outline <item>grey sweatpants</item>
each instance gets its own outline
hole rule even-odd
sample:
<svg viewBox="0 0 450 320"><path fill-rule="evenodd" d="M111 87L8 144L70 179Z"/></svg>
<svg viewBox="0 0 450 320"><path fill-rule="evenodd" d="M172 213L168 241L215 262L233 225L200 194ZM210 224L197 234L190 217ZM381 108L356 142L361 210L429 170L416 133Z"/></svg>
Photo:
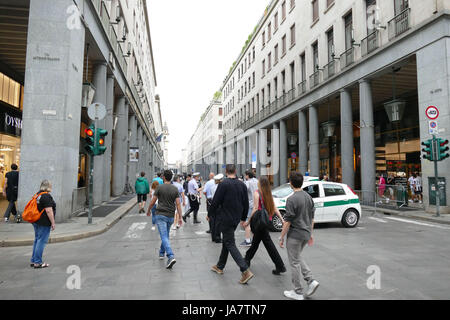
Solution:
<svg viewBox="0 0 450 320"><path fill-rule="evenodd" d="M304 248L307 245L308 241L299 240L292 238L287 237L286 245L288 256L289 261L291 268L292 278L292 282L294 286L294 289L297 294L303 294L303 288L301 282L301 276L309 285L313 279L311 271L301 255Z"/></svg>

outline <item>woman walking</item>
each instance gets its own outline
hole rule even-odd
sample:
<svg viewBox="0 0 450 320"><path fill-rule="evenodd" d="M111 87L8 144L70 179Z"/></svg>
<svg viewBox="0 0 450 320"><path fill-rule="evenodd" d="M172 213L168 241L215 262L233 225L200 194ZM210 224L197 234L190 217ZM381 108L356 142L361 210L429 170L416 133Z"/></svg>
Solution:
<svg viewBox="0 0 450 320"><path fill-rule="evenodd" d="M49 264L43 262L42 260L43 252L51 231L55 230L55 224L56 204L50 193L52 190L52 185L48 180L44 180L41 184L37 199L37 207L39 212L43 212L39 220L32 224L35 232L35 237L31 261L31 266L37 269L49 267Z"/></svg>
<svg viewBox="0 0 450 320"><path fill-rule="evenodd" d="M260 242L262 241L270 257L275 265L276 269L271 272L276 275L286 272L286 268L279 253L278 252L270 236L268 228L260 230L251 230L254 234L252 244L246 253L245 258L246 262L250 267L250 263L259 247ZM253 200L254 206L249 220L244 225L244 227L248 226L256 211L260 210L264 207L267 211L271 222L275 213L284 224L284 220L275 205L272 195L269 179L265 176L261 176L258 182L258 189L253 194Z"/></svg>
<svg viewBox="0 0 450 320"><path fill-rule="evenodd" d="M139 213L145 213L145 206L147 198L147 194L148 195L150 191L149 189L149 185L148 181L145 177L145 172L141 172L141 176L137 179L135 184L135 188L137 195L139 207Z"/></svg>
<svg viewBox="0 0 450 320"><path fill-rule="evenodd" d="M152 230L155 231L156 229L156 222L155 217L156 209L158 201L157 201L155 205L151 208L152 218ZM153 181L153 182L151 186L151 192L150 199L152 199L154 195L156 190L160 184L158 183L160 182L156 181L157 180Z"/></svg>

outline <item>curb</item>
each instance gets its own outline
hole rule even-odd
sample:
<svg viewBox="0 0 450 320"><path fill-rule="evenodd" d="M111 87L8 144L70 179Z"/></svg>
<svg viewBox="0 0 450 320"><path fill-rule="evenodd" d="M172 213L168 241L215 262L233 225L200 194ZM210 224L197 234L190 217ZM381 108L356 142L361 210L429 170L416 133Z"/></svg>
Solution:
<svg viewBox="0 0 450 320"><path fill-rule="evenodd" d="M136 206L136 199L131 199L121 207L112 212L102 221L100 226L96 229L90 231L58 235L49 237L48 243L59 243L72 241L92 237L103 234L110 229L124 216L132 209ZM4 240L0 241L0 247L9 247L26 246L33 245L35 239L20 239L16 240Z"/></svg>
<svg viewBox="0 0 450 320"><path fill-rule="evenodd" d="M386 215L393 215L408 218L420 220L430 222L441 224L450 225L450 219L449 221L441 220L436 218L419 216L420 215L414 215L413 213L401 212L394 210L381 208L377 208L366 206L362 206L363 209L367 211L383 212Z"/></svg>

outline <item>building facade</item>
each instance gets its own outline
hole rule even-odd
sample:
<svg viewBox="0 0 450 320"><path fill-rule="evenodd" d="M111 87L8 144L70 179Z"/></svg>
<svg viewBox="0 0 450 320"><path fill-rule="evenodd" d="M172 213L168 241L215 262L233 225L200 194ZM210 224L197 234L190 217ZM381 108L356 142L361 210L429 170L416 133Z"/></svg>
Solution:
<svg viewBox="0 0 450 320"><path fill-rule="evenodd" d="M186 173L199 172L203 178L207 178L210 171L216 172L216 174L219 170L215 153L215 149L223 140L223 109L221 101L213 99L208 107L201 117L196 129L189 141L186 150L183 150L182 155L185 155L184 160L186 164L185 166L187 170Z"/></svg>
<svg viewBox="0 0 450 320"><path fill-rule="evenodd" d="M397 186L407 187L407 179L415 172L422 176L424 204L427 210L434 210L435 188L433 163L421 158L421 142L431 138L426 110L430 105L439 108L439 138L450 138L449 114L450 110L450 37L450 2L442 0L315 0L311 1L275 0L270 3L247 45L233 65L222 86L224 114L225 140L214 151L224 154L221 162L243 164L240 168L249 168L257 154L257 174L265 167L275 168L270 177L274 187L286 182L289 172L295 170L315 176L326 174L333 180L345 183L358 190L368 199L377 197L377 176L392 176ZM439 163L440 178L446 181L450 179L450 159ZM446 212L450 211L448 204L449 190L442 184L441 204ZM277 146L281 155L267 164L261 157L270 157ZM279 168L270 164L279 160ZM244 162L239 159L244 154Z"/></svg>
<svg viewBox="0 0 450 320"><path fill-rule="evenodd" d="M63 221L85 207L90 166L89 159L84 147L85 130L94 122L88 117L87 108L91 103L102 103L107 109L106 117L96 124L109 132L105 140L106 154L94 158L94 206L131 190L138 173L144 171L151 175L164 166L164 156L160 145L156 140L156 133L163 130L158 97L155 93L156 79L146 2L141 0L132 1L120 0L22 0L14 1L0 0L2 20L0 59L1 105L6 125L1 135L0 161L3 165L2 177L13 162L18 164L20 171L18 204L20 211L38 189L42 180L49 179L53 186L52 194L57 204L56 221Z"/></svg>

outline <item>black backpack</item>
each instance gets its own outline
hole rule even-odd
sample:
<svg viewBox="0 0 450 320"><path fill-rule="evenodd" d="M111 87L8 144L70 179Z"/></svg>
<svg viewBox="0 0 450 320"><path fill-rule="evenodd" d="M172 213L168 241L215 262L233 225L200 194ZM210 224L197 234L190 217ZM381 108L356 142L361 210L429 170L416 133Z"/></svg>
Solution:
<svg viewBox="0 0 450 320"><path fill-rule="evenodd" d="M259 202L261 205L261 210L257 210L254 214L250 221L250 226L253 233L264 230L268 229L270 226L270 220L269 215L264 205L261 195L258 190L259 196Z"/></svg>

